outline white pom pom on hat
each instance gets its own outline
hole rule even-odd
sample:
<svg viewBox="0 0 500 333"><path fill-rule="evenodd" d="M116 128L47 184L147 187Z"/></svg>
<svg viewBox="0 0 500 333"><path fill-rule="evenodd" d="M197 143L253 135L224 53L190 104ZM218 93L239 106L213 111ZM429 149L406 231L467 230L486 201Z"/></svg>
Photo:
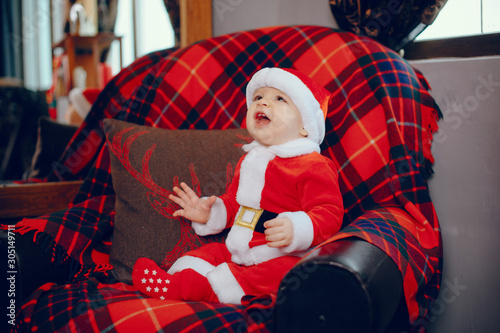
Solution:
<svg viewBox="0 0 500 333"><path fill-rule="evenodd" d="M316 143L321 144L325 135L325 122L330 94L325 88L304 74L294 69L271 67L273 68L263 68L254 74L247 86L246 93L247 108L251 105L255 91L260 88L265 87L271 87L279 90L285 93L293 102L299 111L304 125L304 129L308 132L308 138Z"/></svg>

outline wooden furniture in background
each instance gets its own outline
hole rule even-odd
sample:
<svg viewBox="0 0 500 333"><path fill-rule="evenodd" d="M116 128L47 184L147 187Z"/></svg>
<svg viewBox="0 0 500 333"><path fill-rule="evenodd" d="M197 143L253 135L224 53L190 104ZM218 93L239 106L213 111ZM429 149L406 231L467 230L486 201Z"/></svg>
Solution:
<svg viewBox="0 0 500 333"><path fill-rule="evenodd" d="M109 47L113 41L118 41L120 45L119 49L120 55L120 68L122 68L122 48L121 37L116 36L112 33L105 32L107 33L100 33L94 36L67 35L63 40L58 43L53 45L52 49L60 47L64 48L68 58L70 85L71 90L73 87L73 71L75 67L80 66L84 68L87 74L86 85L87 88L99 88L99 64L102 50Z"/></svg>
<svg viewBox="0 0 500 333"><path fill-rule="evenodd" d="M38 216L67 208L69 203L72 201L83 182L84 181L69 181L67 182L55 182L47 183L25 184L20 185L14 184L0 185L0 220L10 218Z"/></svg>
<svg viewBox="0 0 500 333"><path fill-rule="evenodd" d="M180 0L180 46L184 47L198 41L212 37L213 32L212 27L212 0Z"/></svg>
<svg viewBox="0 0 500 333"><path fill-rule="evenodd" d="M73 72L75 67L80 66L84 68L87 74L86 85L87 88L99 88L99 65L102 50L109 47L113 41L118 41L120 45L120 68L123 68L122 57L122 42L121 37L116 36L112 33L106 32L91 36L68 35L62 40L52 46L52 49L62 47L65 51L68 58L69 80L68 90L73 89ZM212 0L181 0L179 5L180 7L180 38L181 48L198 41L212 37L213 32L212 25Z"/></svg>

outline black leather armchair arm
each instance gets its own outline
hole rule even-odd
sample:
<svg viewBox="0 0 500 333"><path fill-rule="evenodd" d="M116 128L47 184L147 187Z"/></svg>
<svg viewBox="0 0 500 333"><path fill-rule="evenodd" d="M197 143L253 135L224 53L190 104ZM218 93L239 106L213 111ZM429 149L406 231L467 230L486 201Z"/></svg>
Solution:
<svg viewBox="0 0 500 333"><path fill-rule="evenodd" d="M400 332L408 322L408 316L402 295L402 277L395 263L379 248L361 239L351 238L326 244L318 251L305 258L287 274L281 283L277 299L277 327L279 332Z"/></svg>

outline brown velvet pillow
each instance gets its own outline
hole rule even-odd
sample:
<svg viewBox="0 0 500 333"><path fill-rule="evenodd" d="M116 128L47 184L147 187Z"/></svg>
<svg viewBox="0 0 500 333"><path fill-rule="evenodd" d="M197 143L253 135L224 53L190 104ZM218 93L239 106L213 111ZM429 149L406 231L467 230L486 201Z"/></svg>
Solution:
<svg viewBox="0 0 500 333"><path fill-rule="evenodd" d="M223 235L204 237L196 236L189 221L171 216L178 206L167 198L174 185L184 182L194 189L200 196L219 195L223 194L233 175L234 167L243 153L241 145L251 141L245 129L211 130L170 130L141 126L112 119L105 119L104 126L110 151L112 180L116 196L116 212L112 245L110 255L110 263L114 266L113 275L120 281L131 283L131 271L136 260L140 257L149 257L166 269L182 254L203 244L214 241L223 241Z"/></svg>

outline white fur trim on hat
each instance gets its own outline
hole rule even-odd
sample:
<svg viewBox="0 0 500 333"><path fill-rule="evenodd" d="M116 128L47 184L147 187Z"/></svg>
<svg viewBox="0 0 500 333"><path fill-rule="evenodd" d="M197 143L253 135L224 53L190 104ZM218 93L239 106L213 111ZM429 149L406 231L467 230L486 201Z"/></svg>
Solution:
<svg viewBox="0 0 500 333"><path fill-rule="evenodd" d="M289 72L279 68L263 68L254 74L247 86L246 92L247 108L251 105L255 91L260 88L265 87L270 87L275 88L285 93L293 102L299 111L301 115L305 130L308 132L308 138L316 143L321 144L324 138L325 132L325 121L323 112L320 104L311 91L297 76Z"/></svg>
<svg viewBox="0 0 500 333"><path fill-rule="evenodd" d="M73 106L78 114L82 119L85 119L90 110L92 106L92 105L83 94L83 89L79 88L74 88L69 92L68 97L68 98L70 102Z"/></svg>

